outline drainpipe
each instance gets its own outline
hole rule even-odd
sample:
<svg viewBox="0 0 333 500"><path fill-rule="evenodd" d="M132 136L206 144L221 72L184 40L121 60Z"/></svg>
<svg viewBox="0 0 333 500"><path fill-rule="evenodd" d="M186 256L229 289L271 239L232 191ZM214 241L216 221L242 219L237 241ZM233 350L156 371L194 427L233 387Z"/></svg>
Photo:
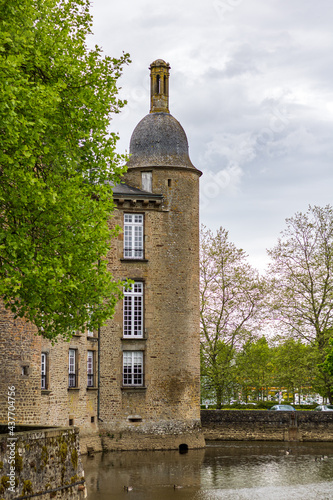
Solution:
<svg viewBox="0 0 333 500"><path fill-rule="evenodd" d="M101 329L99 324L98 329L98 365L97 370L98 378L97 383L98 387L97 398L97 422L102 421L102 419L100 419L100 347ZM100 260L98 260L98 268L100 265Z"/></svg>
<svg viewBox="0 0 333 500"><path fill-rule="evenodd" d="M100 418L100 342L101 330L99 325L98 330L98 384L97 403L97 421L102 421Z"/></svg>

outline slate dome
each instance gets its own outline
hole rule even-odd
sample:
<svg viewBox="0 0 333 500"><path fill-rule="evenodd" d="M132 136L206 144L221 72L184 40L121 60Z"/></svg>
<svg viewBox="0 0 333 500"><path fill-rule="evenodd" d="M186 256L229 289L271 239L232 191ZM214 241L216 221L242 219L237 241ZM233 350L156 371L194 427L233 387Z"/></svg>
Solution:
<svg viewBox="0 0 333 500"><path fill-rule="evenodd" d="M188 151L188 141L184 130L180 123L169 113L158 113L154 112L147 115L140 121L134 130L130 142L130 159L128 163L128 167L168 166L173 166L195 168L191 162Z"/></svg>

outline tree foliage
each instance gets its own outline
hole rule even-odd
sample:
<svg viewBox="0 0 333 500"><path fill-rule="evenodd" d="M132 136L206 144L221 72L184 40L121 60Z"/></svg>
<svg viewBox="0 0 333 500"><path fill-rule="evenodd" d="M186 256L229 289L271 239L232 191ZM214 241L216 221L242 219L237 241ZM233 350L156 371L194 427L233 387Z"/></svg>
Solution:
<svg viewBox="0 0 333 500"><path fill-rule="evenodd" d="M235 353L249 338L258 328L260 315L264 292L264 284L259 275L246 261L246 254L242 249L238 249L228 239L228 232L221 227L215 235L209 230L203 227L201 233L200 278L200 293L201 339L204 373L208 376L215 390L218 407L221 405L222 395L232 375Z"/></svg>
<svg viewBox="0 0 333 500"><path fill-rule="evenodd" d="M250 341L246 343L238 354L236 362L236 369L238 382L243 398L246 402L251 393L258 401L261 396L262 401L266 396L267 398L269 387L274 386L273 379L274 367L271 350L265 337L261 337L254 341Z"/></svg>
<svg viewBox="0 0 333 500"><path fill-rule="evenodd" d="M118 59L103 56L100 48L89 50L86 45L87 36L91 34L92 20L89 11L89 0L0 0L0 279L0 293L7 308L35 323L39 331L47 338L54 339L59 335L67 336L88 326L92 329L112 315L117 298L121 295L121 288L107 272L105 259L112 234L108 228L108 220L113 209L111 183L119 180L125 159L115 153L116 134L108 132L111 115L120 111L124 103L117 98L117 82L123 67L129 61L127 53Z"/></svg>
<svg viewBox="0 0 333 500"><path fill-rule="evenodd" d="M275 247L268 252L272 260L270 267L270 277L272 281L272 288L271 301L276 319L290 331L295 338L304 339L317 347L323 363L333 324L333 207L329 205L325 207L310 207L306 213L298 213L293 217L287 220L287 227ZM326 381L327 396L332 397L332 380L322 373L323 377Z"/></svg>

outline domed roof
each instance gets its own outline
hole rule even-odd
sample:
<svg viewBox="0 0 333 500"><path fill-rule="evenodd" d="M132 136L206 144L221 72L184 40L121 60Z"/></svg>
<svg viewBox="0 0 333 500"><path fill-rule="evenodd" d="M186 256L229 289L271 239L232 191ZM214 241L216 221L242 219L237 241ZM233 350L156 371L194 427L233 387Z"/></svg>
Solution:
<svg viewBox="0 0 333 500"><path fill-rule="evenodd" d="M134 130L130 142L130 158L128 164L129 168L137 167L158 166L173 166L195 168L191 162L188 151L188 141L184 130L180 123L169 113L158 113L154 112L147 115L140 121Z"/></svg>

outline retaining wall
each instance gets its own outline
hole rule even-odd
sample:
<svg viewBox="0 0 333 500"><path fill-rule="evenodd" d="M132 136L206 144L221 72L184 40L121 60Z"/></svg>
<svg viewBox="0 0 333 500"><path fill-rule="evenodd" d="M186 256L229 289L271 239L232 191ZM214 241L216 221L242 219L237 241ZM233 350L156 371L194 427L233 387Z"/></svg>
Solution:
<svg viewBox="0 0 333 500"><path fill-rule="evenodd" d="M35 429L23 432L15 432L12 437L8 433L0 435L0 499L35 498L42 500L56 499L77 500L83 498L85 493L84 474L80 456L79 441L79 432L76 427L56 429Z"/></svg>
<svg viewBox="0 0 333 500"><path fill-rule="evenodd" d="M263 410L201 410L201 420L204 436L206 440L257 440L296 441L333 441L333 412L322 412L308 411L286 412Z"/></svg>

